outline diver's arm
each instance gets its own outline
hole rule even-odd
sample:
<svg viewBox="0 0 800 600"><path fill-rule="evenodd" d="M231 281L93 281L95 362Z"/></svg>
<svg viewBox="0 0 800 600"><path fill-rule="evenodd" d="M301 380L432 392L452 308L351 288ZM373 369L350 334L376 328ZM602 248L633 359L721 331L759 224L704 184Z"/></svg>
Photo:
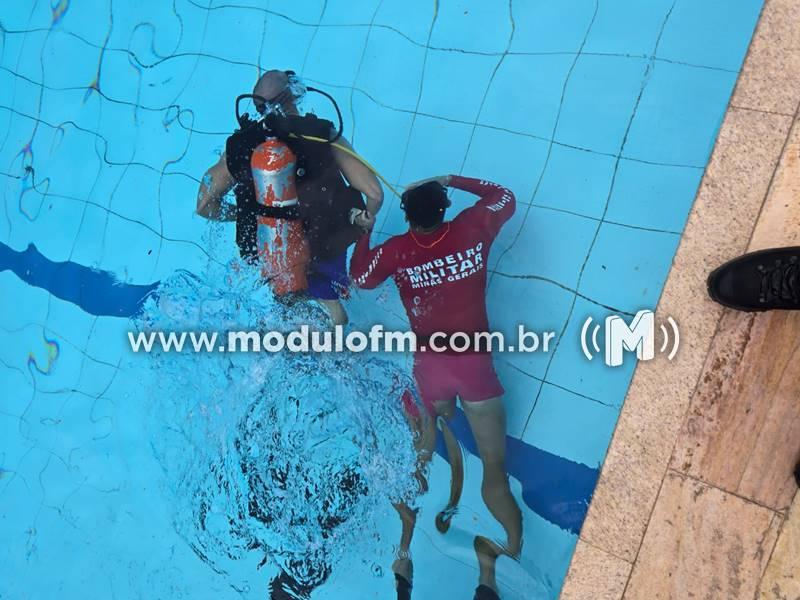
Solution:
<svg viewBox="0 0 800 600"><path fill-rule="evenodd" d="M198 194L196 213L209 220L227 221L235 220L235 211L224 210L222 199L232 188L235 182L227 167L224 153L215 165L208 169L202 178Z"/></svg>
<svg viewBox="0 0 800 600"><path fill-rule="evenodd" d="M355 152L352 146L344 137L340 137L335 143L345 148L344 150L333 145L333 153L338 166L350 185L365 195L367 199L366 203L367 211L374 216L382 206L384 195L383 190L375 174L362 162L347 151Z"/></svg>

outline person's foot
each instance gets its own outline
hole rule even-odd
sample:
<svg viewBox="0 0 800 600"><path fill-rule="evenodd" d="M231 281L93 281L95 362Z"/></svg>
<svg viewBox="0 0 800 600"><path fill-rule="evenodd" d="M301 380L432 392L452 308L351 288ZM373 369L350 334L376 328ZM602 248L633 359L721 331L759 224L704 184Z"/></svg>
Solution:
<svg viewBox="0 0 800 600"><path fill-rule="evenodd" d="M483 585L479 585L476 589L475 594L473 600L500 600L498 593L490 587Z"/></svg>
<svg viewBox="0 0 800 600"><path fill-rule="evenodd" d="M458 507L448 505L444 510L438 513L435 519L435 524L436 528L441 534L445 534L449 530L452 519L457 513Z"/></svg>
<svg viewBox="0 0 800 600"><path fill-rule="evenodd" d="M727 307L742 311L760 311L776 309L800 309L800 247L787 247L759 251L743 255L720 266L710 274L707 281L708 293L713 300Z"/></svg>
<svg viewBox="0 0 800 600"><path fill-rule="evenodd" d="M479 565L479 584L475 594L474 600L499 600L497 589L495 570L497 558L502 555L510 556L514 558L510 553L498 544L482 536L476 536L473 543Z"/></svg>
<svg viewBox="0 0 800 600"><path fill-rule="evenodd" d="M521 542L517 545L520 547L513 549L499 544L483 536L475 536L474 543L474 548L477 554L491 557L495 560L501 556L506 556L516 561L519 561L519 555L521 551Z"/></svg>
<svg viewBox="0 0 800 600"><path fill-rule="evenodd" d="M395 576L396 591L398 600L410 600L411 596L412 583L413 579L413 564L410 558L399 558L392 564L392 570Z"/></svg>

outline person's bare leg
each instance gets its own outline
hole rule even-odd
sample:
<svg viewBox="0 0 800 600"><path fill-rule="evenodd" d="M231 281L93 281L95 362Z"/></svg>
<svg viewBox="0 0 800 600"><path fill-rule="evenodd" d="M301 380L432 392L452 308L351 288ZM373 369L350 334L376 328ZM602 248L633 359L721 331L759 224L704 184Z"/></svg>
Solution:
<svg viewBox="0 0 800 600"><path fill-rule="evenodd" d="M337 299L333 300L322 299L318 299L318 302L327 310L333 326L340 325L344 325L348 323L348 316L341 301Z"/></svg>
<svg viewBox="0 0 800 600"><path fill-rule="evenodd" d="M414 436L414 446L418 455L415 475L420 487L419 491L422 495L428 491L428 484L425 475L425 469L432 455L436 437L434 420L429 414L412 414L405 410L404 415ZM401 538L395 560L392 565L392 572L405 579L409 587L413 580L413 564L410 554L410 546L416 522L417 510L410 508L406 503L394 503L393 505L400 516L402 525ZM398 599L410 594L410 589L403 591L401 587L407 587L397 580Z"/></svg>
<svg viewBox="0 0 800 600"><path fill-rule="evenodd" d="M522 517L520 509L511 492L505 467L506 436L506 420L502 397L497 397L479 402L463 402L462 404L477 444L483 466L482 496L487 507L495 518L499 521L505 530L507 538L505 546L500 547L479 535L474 542L481 569L481 578L480 583L495 590L497 589L494 574L494 563L498 555L505 554L516 558L521 550L522 538Z"/></svg>
<svg viewBox="0 0 800 600"><path fill-rule="evenodd" d="M396 560L392 564L392 572L401 576L410 584L413 582L413 565L410 555L410 545L415 527L417 511L412 509L404 503L396 503L394 506L400 516L402 524L401 540L398 548Z"/></svg>
<svg viewBox="0 0 800 600"><path fill-rule="evenodd" d="M463 458L461 446L447 423L455 415L455 398L448 401L438 402L434 406L437 415L443 417L439 420L451 468L451 484L450 495L447 506L436 515L435 524L438 531L444 534L449 530L451 520L455 513L459 503L463 488L464 476Z"/></svg>

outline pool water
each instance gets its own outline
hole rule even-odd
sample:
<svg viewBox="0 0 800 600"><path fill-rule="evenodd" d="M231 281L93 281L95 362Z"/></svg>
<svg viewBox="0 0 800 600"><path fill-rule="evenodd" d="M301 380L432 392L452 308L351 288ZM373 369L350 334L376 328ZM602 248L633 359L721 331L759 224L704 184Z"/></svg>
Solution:
<svg viewBox="0 0 800 600"><path fill-rule="evenodd" d="M511 488L523 512L525 542L520 562L497 561L502 598L557 598L636 363L631 356L617 369L584 358L578 339L583 321L656 306L761 9L760 0L545 1L271 0L78 1L30 0L0 7L0 171L3 199L0 239L0 597L268 598L267 582L307 545L332 572L312 598L385 598L393 595L391 565L401 526L388 500L404 496L412 457L408 427L392 402L409 380L409 357L146 356L132 353L125 334L144 323L206 328L282 315L268 296L247 293L246 277L231 284L232 225L213 226L193 213L200 176L217 160L235 124L233 99L249 91L262 68L294 69L308 83L332 93L342 110L346 136L393 186L438 174L457 173L498 182L514 190L519 206L491 249L487 301L493 328L513 333L518 325L558 332L553 352L494 356L508 411L508 465ZM503 537L480 497L481 465L463 413L452 424L464 448L466 476L460 509L447 535L438 533L432 520L448 499L449 468L443 451L433 459L412 545L415 598L472 598L478 572L471 539L478 533ZM393 284L355 293L346 306L356 329L375 322L400 330L408 326ZM398 201L387 189L374 243L406 230ZM308 476L283 496L261 474L273 468ZM316 525L328 510L348 524L326 538ZM285 520L246 517L251 496ZM310 96L305 108L333 119L329 104ZM297 500L305 487L328 497L325 505ZM468 196L455 193L453 212L468 205Z"/></svg>

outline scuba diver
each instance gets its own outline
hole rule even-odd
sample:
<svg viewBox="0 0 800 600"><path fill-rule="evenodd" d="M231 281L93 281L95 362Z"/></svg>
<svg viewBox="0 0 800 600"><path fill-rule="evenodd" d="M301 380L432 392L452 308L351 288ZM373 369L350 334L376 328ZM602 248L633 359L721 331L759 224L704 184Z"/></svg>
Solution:
<svg viewBox="0 0 800 600"><path fill-rule="evenodd" d="M515 195L508 189L495 183L459 176L442 176L411 184L400 198L410 230L371 249L369 231L358 240L352 257L350 273L354 285L368 290L393 277L419 346L414 358L414 376L422 402L433 419L450 419L455 415L456 398L460 400L476 442L483 467L482 496L488 509L504 528L507 538L503 546L481 536L475 536L474 545L480 568L480 578L474 600L498 600L495 564L500 555L518 558L522 543L522 514L511 492L505 467L506 439L506 418L503 400L504 390L495 372L490 349L475 346L467 351L445 345L444 351L438 348L440 332L448 336L458 333L475 334L489 331L485 294L487 282L487 258L493 241L515 210ZM451 221L444 221L445 211L450 205L447 186L475 194L480 198L475 205L464 210ZM454 512L460 489L456 489L445 512L437 517L437 529L444 533Z"/></svg>
<svg viewBox="0 0 800 600"><path fill-rule="evenodd" d="M259 78L252 93L239 96L236 102L236 114L239 127L227 140L225 151L217 163L207 170L201 182L197 200L197 213L207 219L236 222L236 239L242 259L261 265L263 274L279 297L290 297L305 292L325 307L334 325L347 323L347 316L341 301L349 292L346 258L347 248L354 243L383 204L383 190L377 178L342 135L343 124L340 111L332 97L318 89L305 86L293 71L269 70ZM333 102L339 119L338 129L330 122L311 114L301 115L296 104L309 91L320 93ZM261 117L255 120L239 112L239 103L250 98ZM223 202L223 198L233 188L236 200L235 206Z"/></svg>

